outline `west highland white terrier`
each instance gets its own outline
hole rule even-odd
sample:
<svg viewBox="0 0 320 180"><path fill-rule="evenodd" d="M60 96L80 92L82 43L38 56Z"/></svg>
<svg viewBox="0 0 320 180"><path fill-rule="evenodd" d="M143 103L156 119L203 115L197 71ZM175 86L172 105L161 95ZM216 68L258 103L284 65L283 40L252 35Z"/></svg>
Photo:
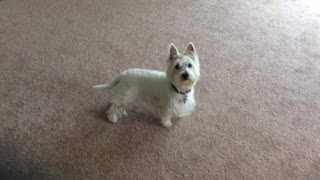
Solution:
<svg viewBox="0 0 320 180"><path fill-rule="evenodd" d="M172 126L172 117L183 117L189 115L194 111L196 104L194 96L194 88L200 76L200 66L198 57L194 45L190 42L187 47L186 51L180 54L177 48L172 42L169 46L169 48L166 73L154 70L140 69L129 69L121 73L114 81L109 84L99 85L94 86L94 88L102 88L109 89L113 88L114 95L112 99L112 104L107 112L109 121L115 124L121 116L127 116L126 107L137 100L139 98L143 100L147 103L153 106L159 115L162 125L168 128Z"/></svg>

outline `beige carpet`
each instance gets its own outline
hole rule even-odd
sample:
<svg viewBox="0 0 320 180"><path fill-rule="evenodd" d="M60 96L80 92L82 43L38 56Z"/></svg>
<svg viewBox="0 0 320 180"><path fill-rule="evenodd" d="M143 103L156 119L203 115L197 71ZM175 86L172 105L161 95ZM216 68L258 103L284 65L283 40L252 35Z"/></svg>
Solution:
<svg viewBox="0 0 320 180"><path fill-rule="evenodd" d="M0 0L0 173L0 179L143 179L147 180L156 179L170 180L183 179L243 179L247 180L268 179L320 179L320 2L316 0L201 0L197 1L143 0L129 1L117 0ZM164 70L168 43L174 42L182 51L189 41L193 41L199 53L202 69L202 76L196 90L197 111L187 118L176 120L172 129L163 128L148 107L138 104L129 109L129 117L113 125L107 121L104 113L109 105L110 93L95 92L90 86L97 84L110 82L120 71L134 67Z"/></svg>

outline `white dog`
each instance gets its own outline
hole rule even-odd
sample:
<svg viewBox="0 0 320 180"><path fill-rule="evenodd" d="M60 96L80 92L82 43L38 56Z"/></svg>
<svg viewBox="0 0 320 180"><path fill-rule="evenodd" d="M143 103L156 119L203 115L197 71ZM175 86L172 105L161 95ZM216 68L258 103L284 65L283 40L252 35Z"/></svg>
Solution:
<svg viewBox="0 0 320 180"><path fill-rule="evenodd" d="M195 109L196 103L194 97L194 88L200 76L200 64L193 43L190 42L185 52L180 54L175 45L171 43L169 47L168 60L168 64L166 73L152 70L140 69L130 69L123 72L110 84L100 85L94 86L94 88L104 88L109 89L114 88L114 95L112 99L112 104L108 112L109 121L116 123L119 117L126 116L127 114L125 108L130 104L135 102L138 97L153 106L159 114L162 126L171 127L172 125L171 119L174 117L181 117L189 115Z"/></svg>

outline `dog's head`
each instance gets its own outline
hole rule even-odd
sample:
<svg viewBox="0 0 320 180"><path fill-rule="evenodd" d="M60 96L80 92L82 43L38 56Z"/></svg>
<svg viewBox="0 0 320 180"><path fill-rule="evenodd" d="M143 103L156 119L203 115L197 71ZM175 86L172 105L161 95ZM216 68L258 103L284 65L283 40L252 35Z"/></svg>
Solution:
<svg viewBox="0 0 320 180"><path fill-rule="evenodd" d="M190 42L187 47L187 48L185 52L180 54L176 46L172 43L169 46L168 65L166 73L167 77L171 83L177 87L190 87L194 86L200 77L200 66L198 56L197 56L195 48L192 42Z"/></svg>

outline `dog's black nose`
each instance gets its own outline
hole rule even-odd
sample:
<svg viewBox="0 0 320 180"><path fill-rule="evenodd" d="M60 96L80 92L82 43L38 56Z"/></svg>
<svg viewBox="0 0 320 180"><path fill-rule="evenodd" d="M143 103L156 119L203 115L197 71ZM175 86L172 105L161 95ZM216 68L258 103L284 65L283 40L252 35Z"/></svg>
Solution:
<svg viewBox="0 0 320 180"><path fill-rule="evenodd" d="M190 75L186 72L185 71L182 75L182 78L185 80L187 80L189 76Z"/></svg>

